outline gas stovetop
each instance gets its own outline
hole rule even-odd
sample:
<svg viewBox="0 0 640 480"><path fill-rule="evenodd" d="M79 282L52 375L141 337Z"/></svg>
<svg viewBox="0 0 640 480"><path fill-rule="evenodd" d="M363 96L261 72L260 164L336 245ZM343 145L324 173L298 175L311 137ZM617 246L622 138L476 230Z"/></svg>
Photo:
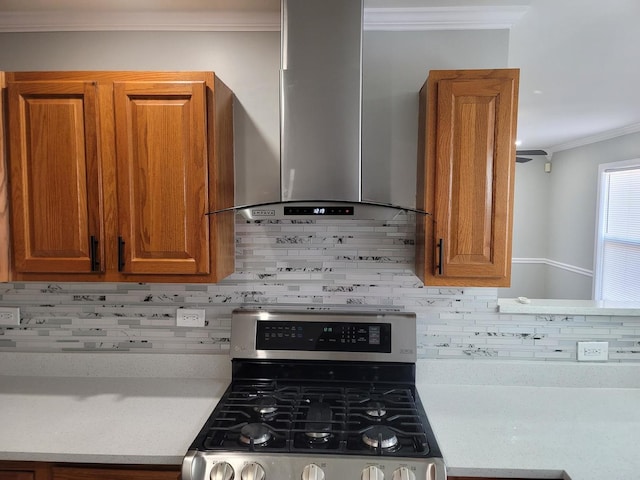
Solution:
<svg viewBox="0 0 640 480"><path fill-rule="evenodd" d="M415 358L415 317L411 314L353 314L246 311L234 311L231 346L233 367L232 382L192 444L183 463L183 480L272 480L337 478L344 479L440 480L445 478L444 465L437 443L415 388L415 361L407 361Z"/></svg>
<svg viewBox="0 0 640 480"><path fill-rule="evenodd" d="M317 385L289 385L274 381L257 385L235 384L230 387L207 423L195 448L208 451L303 452L345 454L380 455L420 457L439 453L432 450L428 439L426 418L412 391L405 386L391 387L373 385L356 387Z"/></svg>

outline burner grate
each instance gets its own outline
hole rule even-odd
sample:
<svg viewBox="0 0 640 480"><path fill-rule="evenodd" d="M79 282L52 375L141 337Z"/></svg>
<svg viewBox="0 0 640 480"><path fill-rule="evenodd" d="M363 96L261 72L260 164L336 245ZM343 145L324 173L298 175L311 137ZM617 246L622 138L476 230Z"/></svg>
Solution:
<svg viewBox="0 0 640 480"><path fill-rule="evenodd" d="M252 451L276 451L404 456L425 456L430 452L424 425L426 420L422 409L416 402L413 391L408 388L383 389L372 386L365 388L301 384L294 385L274 381L255 385L236 383L229 388L209 419L204 429L203 448L207 450Z"/></svg>

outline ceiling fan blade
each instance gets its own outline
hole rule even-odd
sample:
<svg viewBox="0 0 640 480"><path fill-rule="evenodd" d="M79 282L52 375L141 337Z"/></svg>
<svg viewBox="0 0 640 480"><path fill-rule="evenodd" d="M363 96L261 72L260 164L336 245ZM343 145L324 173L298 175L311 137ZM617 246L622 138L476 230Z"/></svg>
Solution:
<svg viewBox="0 0 640 480"><path fill-rule="evenodd" d="M519 163L524 163L528 162L532 160L532 158L522 157L516 156L516 162Z"/></svg>

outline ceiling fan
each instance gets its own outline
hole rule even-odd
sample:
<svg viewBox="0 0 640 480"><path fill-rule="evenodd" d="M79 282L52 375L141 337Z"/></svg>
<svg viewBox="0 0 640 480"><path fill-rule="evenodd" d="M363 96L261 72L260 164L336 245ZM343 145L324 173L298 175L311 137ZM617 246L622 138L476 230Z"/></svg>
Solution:
<svg viewBox="0 0 640 480"><path fill-rule="evenodd" d="M542 155L547 156L547 152L543 150L516 150L516 163L524 163L528 162L533 159L527 156L538 156Z"/></svg>

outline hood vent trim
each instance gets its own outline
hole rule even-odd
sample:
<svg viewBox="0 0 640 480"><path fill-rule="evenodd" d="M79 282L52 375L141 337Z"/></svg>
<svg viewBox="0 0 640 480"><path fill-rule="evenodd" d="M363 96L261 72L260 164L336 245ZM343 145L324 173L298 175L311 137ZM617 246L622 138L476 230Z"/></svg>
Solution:
<svg viewBox="0 0 640 480"><path fill-rule="evenodd" d="M397 205L367 201L355 202L349 202L325 200L305 201L278 202L278 201L237 206L206 213L210 215L233 211L239 214L248 221L289 220L332 219L349 220L390 220L404 213L410 213L430 216L430 213L417 209ZM288 210L316 208L324 208L328 208L325 211L307 214L303 213L284 213ZM351 213L332 214L331 209L351 209Z"/></svg>

